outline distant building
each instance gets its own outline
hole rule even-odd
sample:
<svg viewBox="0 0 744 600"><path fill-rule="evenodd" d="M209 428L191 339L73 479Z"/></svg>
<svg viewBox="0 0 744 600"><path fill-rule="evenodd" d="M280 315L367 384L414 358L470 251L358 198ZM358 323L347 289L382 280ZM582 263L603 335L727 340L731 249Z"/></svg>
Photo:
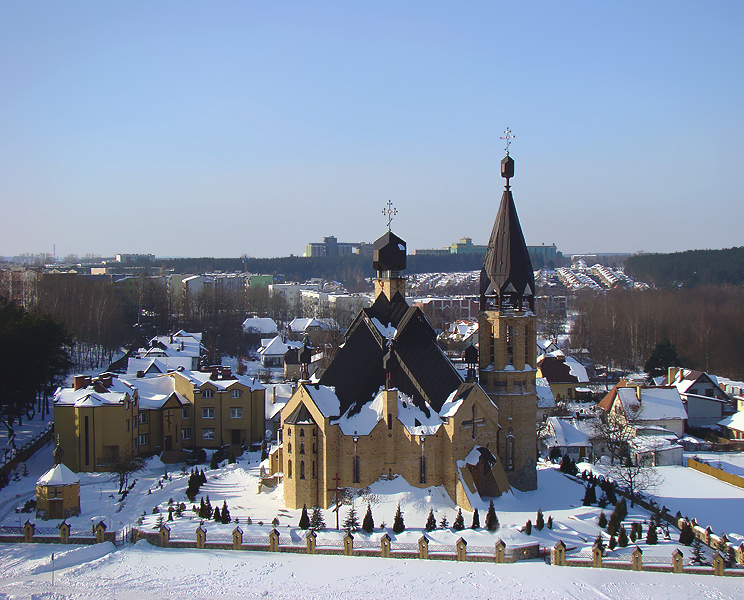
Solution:
<svg viewBox="0 0 744 600"><path fill-rule="evenodd" d="M372 245L363 242L351 243L340 243L335 236L326 236L323 242L315 243L311 243L306 246L305 257L333 256L342 256L354 254L367 255L371 255L372 251Z"/></svg>
<svg viewBox="0 0 744 600"><path fill-rule="evenodd" d="M118 254L115 256L116 262L127 264L133 264L150 263L154 261L155 257L153 254Z"/></svg>

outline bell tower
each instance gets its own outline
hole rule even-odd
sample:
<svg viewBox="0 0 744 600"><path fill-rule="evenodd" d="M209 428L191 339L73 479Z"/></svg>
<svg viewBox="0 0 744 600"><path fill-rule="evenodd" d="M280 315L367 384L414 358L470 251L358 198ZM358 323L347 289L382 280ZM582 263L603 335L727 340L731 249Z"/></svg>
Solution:
<svg viewBox="0 0 744 600"><path fill-rule="evenodd" d="M511 485L522 491L532 490L537 488L536 459L536 317L534 312L535 292L534 274L511 191L510 180L514 175L514 161L509 154L510 140L514 137L507 127L505 138L507 142L506 156L501 163L501 174L506 183L488 245L480 277L479 352L479 382L499 409L498 452Z"/></svg>

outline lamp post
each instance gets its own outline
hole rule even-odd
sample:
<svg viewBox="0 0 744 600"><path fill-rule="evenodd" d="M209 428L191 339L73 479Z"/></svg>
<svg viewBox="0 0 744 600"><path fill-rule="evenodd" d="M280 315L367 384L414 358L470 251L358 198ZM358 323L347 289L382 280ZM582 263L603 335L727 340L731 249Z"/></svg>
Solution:
<svg viewBox="0 0 744 600"><path fill-rule="evenodd" d="M109 528L113 527L112 526L111 507L111 502L114 498L114 494L110 494L109 497L108 507L109 517Z"/></svg>

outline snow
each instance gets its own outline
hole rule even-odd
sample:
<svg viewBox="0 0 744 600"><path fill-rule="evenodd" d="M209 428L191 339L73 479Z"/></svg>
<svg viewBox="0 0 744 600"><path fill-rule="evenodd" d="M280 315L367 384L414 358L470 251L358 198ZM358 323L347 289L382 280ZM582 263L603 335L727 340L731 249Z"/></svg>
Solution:
<svg viewBox="0 0 744 600"><path fill-rule="evenodd" d="M719 425L732 429L739 431L744 431L744 411L739 411L734 414L725 418L718 422Z"/></svg>
<svg viewBox="0 0 744 600"><path fill-rule="evenodd" d="M373 324L382 336L388 339L393 339L397 333L397 330L391 324L383 325L376 317L372 317L371 320Z"/></svg>
<svg viewBox="0 0 744 600"><path fill-rule="evenodd" d="M542 377L543 378L536 378L536 384L537 404L538 408L552 408L556 406L556 402L549 384L546 378Z"/></svg>
<svg viewBox="0 0 744 600"><path fill-rule="evenodd" d="M616 389L625 413L630 420L645 421L655 421L664 420L687 419L687 414L679 394L676 388L641 388L641 402L637 399L635 386Z"/></svg>
<svg viewBox="0 0 744 600"><path fill-rule="evenodd" d="M576 427L569 421L555 417L548 417L555 439L553 443L548 443L549 446L555 445L561 447L591 447L592 445L587 434Z"/></svg>
<svg viewBox="0 0 744 600"><path fill-rule="evenodd" d="M80 482L80 477L63 464L58 464L48 471L37 480L37 485L58 486L72 485Z"/></svg>
<svg viewBox="0 0 744 600"><path fill-rule="evenodd" d="M309 385L305 385L305 389L309 394L316 406L324 417L334 417L338 415L340 411L340 402L333 387L326 386L322 386L318 384L313 384Z"/></svg>

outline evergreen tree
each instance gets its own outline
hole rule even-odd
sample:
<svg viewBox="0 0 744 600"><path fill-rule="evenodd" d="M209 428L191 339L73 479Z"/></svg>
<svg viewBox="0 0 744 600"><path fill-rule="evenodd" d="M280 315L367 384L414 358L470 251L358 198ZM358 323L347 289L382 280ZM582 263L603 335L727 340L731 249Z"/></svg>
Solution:
<svg viewBox="0 0 744 600"><path fill-rule="evenodd" d="M215 507L213 514L213 520L217 522L221 522L222 520L219 507Z"/></svg>
<svg viewBox="0 0 744 600"><path fill-rule="evenodd" d="M489 506L485 522L486 529L491 532L496 532L499 528L500 524L494 508L493 502L491 499Z"/></svg>
<svg viewBox="0 0 744 600"><path fill-rule="evenodd" d="M362 526L363 530L368 533L372 533L374 529L374 522L373 515L371 510L371 506L372 505L368 504L367 510L363 519Z"/></svg>
<svg viewBox="0 0 744 600"><path fill-rule="evenodd" d="M393 525L393 532L397 534L402 533L405 529L403 514L400 507L400 504L398 504L395 515Z"/></svg>
<svg viewBox="0 0 744 600"><path fill-rule="evenodd" d="M603 510L599 515L598 520L598 526L604 529L606 527L607 527L608 522L605 514Z"/></svg>
<svg viewBox="0 0 744 600"><path fill-rule="evenodd" d="M319 531L325 529L326 526L321 509L318 506L314 507L311 515L309 528L314 531Z"/></svg>
<svg viewBox="0 0 744 600"><path fill-rule="evenodd" d="M528 520L525 525L524 529L524 533L527 535L531 535L532 529L532 524L531 520Z"/></svg>
<svg viewBox="0 0 744 600"><path fill-rule="evenodd" d="M695 536L694 530L692 524L688 521L684 521L680 534L679 542L689 547L694 542Z"/></svg>
<svg viewBox="0 0 744 600"><path fill-rule="evenodd" d="M221 514L221 522L224 524L229 524L231 521L231 517L226 501L224 499Z"/></svg>
<svg viewBox="0 0 744 600"><path fill-rule="evenodd" d="M658 543L658 537L657 533L656 526L653 520L649 524L648 531L646 537L646 543L650 545L654 545Z"/></svg>
<svg viewBox="0 0 744 600"><path fill-rule="evenodd" d="M206 508L206 513L205 518L207 519L211 519L213 512L209 496L208 494L206 497L206 504L205 502Z"/></svg>
<svg viewBox="0 0 744 600"><path fill-rule="evenodd" d="M613 483L608 481L607 489L605 491L607 496L608 502L616 506L618 502ZM623 515L623 521L627 515L627 508L626 506L625 515ZM624 499L621 501L625 502Z"/></svg>
<svg viewBox="0 0 744 600"><path fill-rule="evenodd" d="M172 521L174 520L173 515L173 508L171 505L168 510L168 521Z"/></svg>
<svg viewBox="0 0 744 600"><path fill-rule="evenodd" d="M592 488L591 484L590 484L586 486L585 490L585 494L582 502L583 506L591 506L593 502L592 498L592 494L591 492L593 488ZM594 502L596 499L595 497Z"/></svg>
<svg viewBox="0 0 744 600"><path fill-rule="evenodd" d="M202 485L207 483L207 479L205 474L204 469L201 469L200 476L201 483Z"/></svg>
<svg viewBox="0 0 744 600"><path fill-rule="evenodd" d="M441 529L445 529L449 528L449 524L445 514L443 514L441 521L440 519L439 528Z"/></svg>
<svg viewBox="0 0 744 600"><path fill-rule="evenodd" d="M639 523L636 523L637 531L637 538L639 539L643 537L643 526L641 522L637 522Z"/></svg>
<svg viewBox="0 0 744 600"><path fill-rule="evenodd" d="M218 468L218 461L217 452L215 451L212 455L210 462L210 470L214 470Z"/></svg>
<svg viewBox="0 0 744 600"><path fill-rule="evenodd" d="M602 492L597 502L598 506L601 508L605 508L608 504L608 500L605 493L603 492Z"/></svg>
<svg viewBox="0 0 744 600"><path fill-rule="evenodd" d="M474 511L472 520L471 529L479 529L480 527L480 520L479 515L477 507Z"/></svg>
<svg viewBox="0 0 744 600"><path fill-rule="evenodd" d="M536 529L540 532L544 527L545 525L543 513L539 507L537 514L535 525Z"/></svg>
<svg viewBox="0 0 744 600"><path fill-rule="evenodd" d="M635 543L638 537L637 534L637 523L633 522L632 524L631 522L630 536L629 536L632 543Z"/></svg>
<svg viewBox="0 0 744 600"><path fill-rule="evenodd" d="M610 538L609 543L608 545L610 550L614 550L617 546L617 541L614 535L611 535Z"/></svg>
<svg viewBox="0 0 744 600"><path fill-rule="evenodd" d="M625 527L621 527L619 532L618 539L618 545L623 548L628 546L628 536Z"/></svg>
<svg viewBox="0 0 744 600"><path fill-rule="evenodd" d="M200 502L200 504L198 512L198 516L203 519L206 518L206 505L203 497L201 497Z"/></svg>
<svg viewBox="0 0 744 600"><path fill-rule="evenodd" d="M596 536L595 541L594 545L595 545L604 553L605 549L604 540L603 542L602 534L598 532L597 538Z"/></svg>
<svg viewBox="0 0 744 600"><path fill-rule="evenodd" d="M464 519L460 508L458 508L458 512L455 519L453 523L453 529L456 531L462 531L464 528Z"/></svg>
<svg viewBox="0 0 744 600"><path fill-rule="evenodd" d="M343 524L343 529L349 533L353 533L358 531L360 525L354 504L352 503Z"/></svg>
<svg viewBox="0 0 744 600"><path fill-rule="evenodd" d="M560 464L559 470L564 473L569 473L570 469L570 459L568 455L567 454L563 456L563 457Z"/></svg>
<svg viewBox="0 0 744 600"><path fill-rule="evenodd" d="M553 521L552 516L549 516L547 522L547 526L549 530L552 530L553 528Z"/></svg>
<svg viewBox="0 0 744 600"><path fill-rule="evenodd" d="M701 541L699 538L695 537L692 543L692 553L691 562L694 564L701 565L705 564L705 560L703 550L703 546Z"/></svg>
<svg viewBox="0 0 744 600"><path fill-rule="evenodd" d="M305 530L309 529L310 523L309 517L306 505L303 505L301 516L298 525L300 529Z"/></svg>
<svg viewBox="0 0 744 600"><path fill-rule="evenodd" d="M430 511L426 522L425 529L427 532L431 532L437 528L436 520L434 516L433 507Z"/></svg>
<svg viewBox="0 0 744 600"><path fill-rule="evenodd" d="M651 377L658 377L667 374L668 367L673 366L683 366L677 354L677 347L668 340L664 340L656 346L653 352L647 361L644 367L645 372Z"/></svg>

